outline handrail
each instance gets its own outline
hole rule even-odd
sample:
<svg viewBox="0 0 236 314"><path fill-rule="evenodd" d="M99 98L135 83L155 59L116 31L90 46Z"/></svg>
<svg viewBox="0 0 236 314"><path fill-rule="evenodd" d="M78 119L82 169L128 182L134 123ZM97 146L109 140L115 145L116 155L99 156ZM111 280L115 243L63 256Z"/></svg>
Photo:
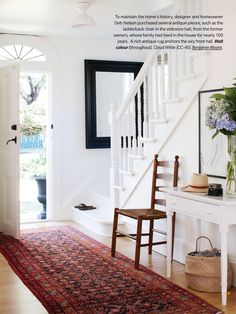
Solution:
<svg viewBox="0 0 236 314"><path fill-rule="evenodd" d="M157 54L157 50L154 50L149 53L144 63L135 80L132 87L121 105L118 109L116 115L116 119L117 121L120 120L121 116L123 115L130 103L133 99L137 93L139 89L143 83L145 76L148 72L148 69L149 67L152 63Z"/></svg>

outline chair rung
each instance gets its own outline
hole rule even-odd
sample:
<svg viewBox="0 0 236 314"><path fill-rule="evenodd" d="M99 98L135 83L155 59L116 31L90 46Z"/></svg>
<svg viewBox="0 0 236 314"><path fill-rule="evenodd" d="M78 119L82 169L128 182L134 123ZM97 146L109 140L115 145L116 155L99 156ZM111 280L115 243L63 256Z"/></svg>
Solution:
<svg viewBox="0 0 236 314"><path fill-rule="evenodd" d="M167 241L158 241L160 242L155 242L151 244L153 245L160 245L167 244Z"/></svg>
<svg viewBox="0 0 236 314"><path fill-rule="evenodd" d="M124 232L117 230L116 229L117 237L122 236L128 237L134 240L136 240L136 236L131 235L133 234L128 234Z"/></svg>
<svg viewBox="0 0 236 314"><path fill-rule="evenodd" d="M158 242L154 242L153 241L152 246L156 245L160 245L165 244L168 242L166 241L160 241ZM142 244L139 246L144 247L149 246L149 243L144 243L146 244Z"/></svg>
<svg viewBox="0 0 236 314"><path fill-rule="evenodd" d="M137 234L136 233L132 234L128 234L124 232L117 230L116 229L117 237L127 236L128 237L132 237L132 239L136 239ZM149 236L149 233L142 233L141 236Z"/></svg>

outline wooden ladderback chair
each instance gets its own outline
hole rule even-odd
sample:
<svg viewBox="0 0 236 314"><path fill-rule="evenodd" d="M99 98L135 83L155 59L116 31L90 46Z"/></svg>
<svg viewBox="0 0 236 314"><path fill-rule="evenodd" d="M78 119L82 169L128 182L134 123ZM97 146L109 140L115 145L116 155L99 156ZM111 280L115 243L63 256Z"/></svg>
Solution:
<svg viewBox="0 0 236 314"><path fill-rule="evenodd" d="M148 250L149 254L152 254L152 247L155 245L167 244L166 240L163 241L153 242L153 232L157 232L166 235L166 233L154 228L154 221L167 218L165 211L163 211L163 206L165 206L166 202L164 198L160 198L159 195L163 193L159 191L162 186L163 188L163 180L166 184L166 182L171 180L171 186L177 187L178 178L179 158L180 157L176 156L174 161L158 161L158 155L155 154L153 164L152 186L151 195L151 201L150 208L145 208L123 209L115 208L114 213L113 231L112 238L111 254L114 258L116 250L116 241L117 237L128 237L136 241L135 256L135 268L138 269L139 267L140 255L140 248L143 247L148 246ZM119 215L134 219L137 221L137 230L135 234L127 233L117 229L118 225L118 221ZM175 220L175 212L172 218L172 259L173 257L174 242ZM149 233L142 233L142 225L143 221L149 221ZM142 236L148 236L148 243L141 243ZM171 171L167 172L171 169Z"/></svg>

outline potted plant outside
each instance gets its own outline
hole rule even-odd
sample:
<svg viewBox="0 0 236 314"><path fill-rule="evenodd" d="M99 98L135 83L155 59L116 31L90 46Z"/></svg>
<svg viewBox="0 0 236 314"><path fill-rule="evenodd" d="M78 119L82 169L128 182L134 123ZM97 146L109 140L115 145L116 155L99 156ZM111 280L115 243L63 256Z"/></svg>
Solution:
<svg viewBox="0 0 236 314"><path fill-rule="evenodd" d="M46 190L46 159L45 155L41 153L38 157L32 160L30 160L24 163L22 163L21 168L21 172L23 176L31 177L32 179L36 181L37 185L38 193L37 199L43 206L43 207L42 211L38 214L38 218L41 219L46 219L46 207L47 203Z"/></svg>
<svg viewBox="0 0 236 314"><path fill-rule="evenodd" d="M38 218L41 219L46 219L46 207L47 203L46 192L46 158L44 155L40 155L39 157L33 160L32 161L32 166L34 169L32 173L34 173L35 174L31 177L36 181L38 190L38 194L37 198L39 202L43 205L43 207L42 211L38 214Z"/></svg>

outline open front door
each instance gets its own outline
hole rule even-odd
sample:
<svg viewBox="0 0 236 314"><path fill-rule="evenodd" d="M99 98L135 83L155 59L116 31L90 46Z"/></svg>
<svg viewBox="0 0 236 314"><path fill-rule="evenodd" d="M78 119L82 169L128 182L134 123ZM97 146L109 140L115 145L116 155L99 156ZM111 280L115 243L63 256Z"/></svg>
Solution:
<svg viewBox="0 0 236 314"><path fill-rule="evenodd" d="M19 136L19 66L18 64L5 67L0 67L0 231L8 234L18 239L20 231L19 210L19 146L18 144Z"/></svg>

